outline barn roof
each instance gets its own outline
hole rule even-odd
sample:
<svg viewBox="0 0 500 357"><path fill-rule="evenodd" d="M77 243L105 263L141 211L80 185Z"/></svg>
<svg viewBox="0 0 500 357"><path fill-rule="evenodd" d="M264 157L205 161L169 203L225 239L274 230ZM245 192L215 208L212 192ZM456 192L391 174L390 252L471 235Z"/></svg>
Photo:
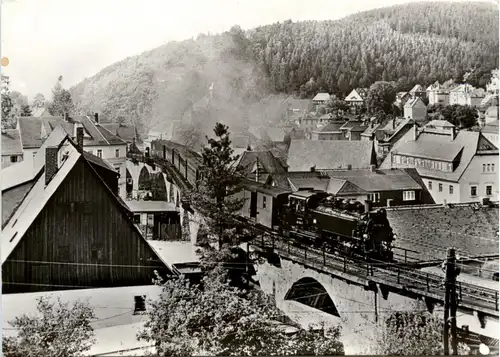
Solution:
<svg viewBox="0 0 500 357"><path fill-rule="evenodd" d="M498 204L494 207L482 206L477 203L469 204L453 204L446 206L440 205L406 206L387 208L387 216L390 224L397 236L395 245L402 248L418 251L417 258L425 260L445 259L448 248L454 247L462 257L474 257L499 253L499 223L498 219L499 211Z"/></svg>
<svg viewBox="0 0 500 357"><path fill-rule="evenodd" d="M17 129L7 129L2 131L1 140L1 151L2 155L22 155L23 153L19 132Z"/></svg>

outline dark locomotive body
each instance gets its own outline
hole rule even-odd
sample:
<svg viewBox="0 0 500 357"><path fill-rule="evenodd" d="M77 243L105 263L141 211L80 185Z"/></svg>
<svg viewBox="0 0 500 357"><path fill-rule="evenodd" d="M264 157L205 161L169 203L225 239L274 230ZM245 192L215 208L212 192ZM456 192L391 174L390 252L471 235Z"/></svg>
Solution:
<svg viewBox="0 0 500 357"><path fill-rule="evenodd" d="M385 209L371 210L371 204L367 201L364 205L357 201L337 199L322 191L299 191L289 195L289 203L282 208L282 228L289 232L290 238L301 243L323 248L335 253L351 256L357 256L368 259L393 260L392 243L394 236L386 215Z"/></svg>

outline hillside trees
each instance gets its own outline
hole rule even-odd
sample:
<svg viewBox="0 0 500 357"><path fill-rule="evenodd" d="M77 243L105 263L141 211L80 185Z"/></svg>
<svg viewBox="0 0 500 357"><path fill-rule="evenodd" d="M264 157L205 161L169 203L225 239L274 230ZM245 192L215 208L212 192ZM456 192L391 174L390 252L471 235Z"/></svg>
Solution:
<svg viewBox="0 0 500 357"><path fill-rule="evenodd" d="M2 123L2 127L8 127L10 124L10 116L13 106L13 102L10 96L11 93L9 88L10 80L8 76L2 75L1 78L1 93Z"/></svg>
<svg viewBox="0 0 500 357"><path fill-rule="evenodd" d="M34 316L24 315L15 319L9 323L17 332L17 336L3 337L2 346L3 354L8 357L41 356L83 356L85 352L89 350L95 341L93 329L90 323L95 317L93 311L87 303L77 301L71 306L67 303L63 303L59 298L55 302L46 297L38 298L37 309L38 315Z"/></svg>

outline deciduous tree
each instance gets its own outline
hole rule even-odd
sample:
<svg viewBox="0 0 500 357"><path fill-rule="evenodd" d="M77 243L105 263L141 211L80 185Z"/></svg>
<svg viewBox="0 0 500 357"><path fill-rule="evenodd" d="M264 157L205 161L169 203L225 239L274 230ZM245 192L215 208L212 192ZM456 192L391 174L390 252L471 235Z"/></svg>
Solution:
<svg viewBox="0 0 500 357"><path fill-rule="evenodd" d="M69 114L73 111L74 107L72 100L71 95L67 90L62 87L62 83L63 77L60 75L52 91L53 95L52 100L48 108L51 115L58 116L62 116L67 113Z"/></svg>
<svg viewBox="0 0 500 357"><path fill-rule="evenodd" d="M85 352L89 350L95 341L91 321L95 318L94 313L90 306L84 302L78 301L71 306L67 303L62 303L60 299L55 302L46 297L38 298L37 310L39 315L35 316L24 315L15 319L9 323L14 328L18 330L17 337L4 337L2 347L4 355L8 357L15 357L34 356L38 357L47 356L83 356Z"/></svg>
<svg viewBox="0 0 500 357"><path fill-rule="evenodd" d="M25 105L23 106L22 106L21 110L21 114L19 115L24 116L32 116L32 114L31 109L29 105Z"/></svg>
<svg viewBox="0 0 500 357"><path fill-rule="evenodd" d="M46 100L43 94L41 93L37 93L34 98L32 103L32 107L35 108L45 108L46 104Z"/></svg>
<svg viewBox="0 0 500 357"><path fill-rule="evenodd" d="M393 111L393 104L396 98L396 90L397 84L394 82L387 82L379 81L372 84L369 89L367 94L366 101L366 106L368 111L372 113L382 110L387 114L392 113Z"/></svg>
<svg viewBox="0 0 500 357"><path fill-rule="evenodd" d="M9 87L10 81L9 77L2 75L1 78L1 93L2 123L2 127L8 127L10 124L10 115L12 110L13 104L12 100L10 96L10 91Z"/></svg>
<svg viewBox="0 0 500 357"><path fill-rule="evenodd" d="M313 329L305 330L296 325L298 332L291 336L287 335L279 322L282 318L282 313L276 308L271 299L259 290L238 290L217 279L205 278L200 286L193 286L182 278L170 280L163 284L163 291L159 299L153 302L149 314L150 320L146 322L144 330L139 334L138 338L155 343L157 355L184 356L194 355L231 356L241 355L248 356L279 355L343 355L343 345L339 342L340 332L339 328L325 328L315 331Z"/></svg>

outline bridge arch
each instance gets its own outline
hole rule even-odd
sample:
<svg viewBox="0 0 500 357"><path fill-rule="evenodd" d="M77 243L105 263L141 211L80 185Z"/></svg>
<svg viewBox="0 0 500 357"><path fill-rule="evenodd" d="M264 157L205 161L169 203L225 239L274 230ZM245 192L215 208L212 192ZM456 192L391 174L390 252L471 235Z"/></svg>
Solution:
<svg viewBox="0 0 500 357"><path fill-rule="evenodd" d="M294 283L285 295L285 300L292 300L319 310L334 316L340 317L337 307L323 285L318 281L311 277L303 277Z"/></svg>

